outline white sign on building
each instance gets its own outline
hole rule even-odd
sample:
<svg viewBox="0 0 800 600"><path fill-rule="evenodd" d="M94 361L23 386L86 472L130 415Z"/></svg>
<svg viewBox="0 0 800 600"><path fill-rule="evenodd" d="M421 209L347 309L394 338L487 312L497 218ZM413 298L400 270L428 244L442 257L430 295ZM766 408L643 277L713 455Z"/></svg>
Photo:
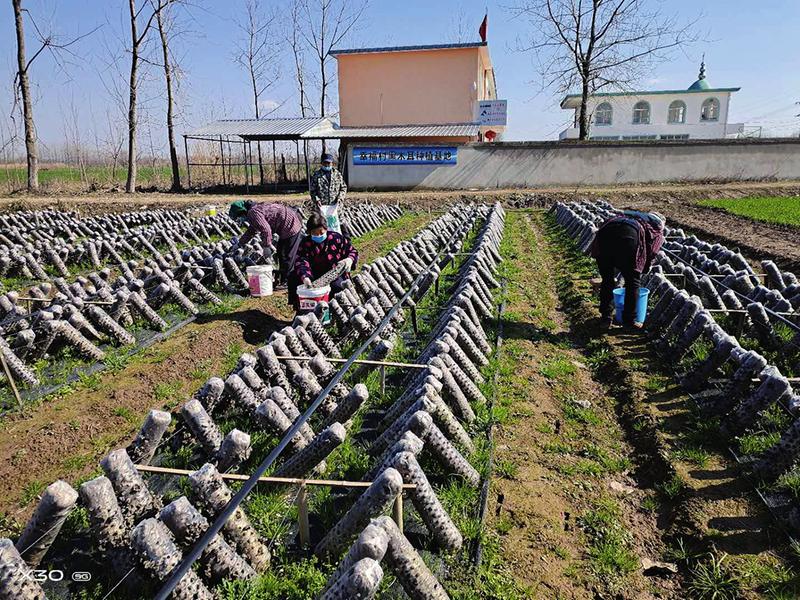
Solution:
<svg viewBox="0 0 800 600"><path fill-rule="evenodd" d="M507 125L507 100L486 100L477 102L477 120L481 126L503 126Z"/></svg>

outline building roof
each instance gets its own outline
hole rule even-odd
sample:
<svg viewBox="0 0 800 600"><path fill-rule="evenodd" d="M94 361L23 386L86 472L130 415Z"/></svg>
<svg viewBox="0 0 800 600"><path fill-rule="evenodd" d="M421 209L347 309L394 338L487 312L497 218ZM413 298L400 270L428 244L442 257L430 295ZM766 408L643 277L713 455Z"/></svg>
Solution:
<svg viewBox="0 0 800 600"><path fill-rule="evenodd" d="M248 140L270 140L275 139L290 140L299 139L306 134L312 134L316 129L334 126L332 122L328 117L313 117L311 118L242 119L213 121L189 132L185 135L192 137L231 137L236 136Z"/></svg>
<svg viewBox="0 0 800 600"><path fill-rule="evenodd" d="M421 124L350 127L341 127L329 118L307 118L254 119L220 120L211 122L186 133L187 137L218 139L219 138L238 137L244 140L284 140L317 139L373 138L438 137L474 137L479 134L479 123Z"/></svg>
<svg viewBox="0 0 800 600"><path fill-rule="evenodd" d="M740 87L721 88L695 88L694 85L688 89L682 90L664 90L642 91L620 92L608 92L591 94L591 97L612 97L635 96L657 95L670 94L703 93L717 93L736 92L740 90ZM561 108L577 108L580 104L581 94L569 94L564 97L560 104Z"/></svg>
<svg viewBox="0 0 800 600"><path fill-rule="evenodd" d="M333 127L329 130L318 129L319 137L344 139L357 138L403 138L426 137L477 137L481 126L477 123L471 122L469 123L430 124L389 125L379 126L351 127Z"/></svg>
<svg viewBox="0 0 800 600"><path fill-rule="evenodd" d="M489 46L487 42L470 42L468 43L436 44L432 45L420 45L387 47L382 47L355 49L346 49L332 50L328 53L335 57L339 55L350 54L362 54L392 52L398 52L419 51L449 49L476 48Z"/></svg>

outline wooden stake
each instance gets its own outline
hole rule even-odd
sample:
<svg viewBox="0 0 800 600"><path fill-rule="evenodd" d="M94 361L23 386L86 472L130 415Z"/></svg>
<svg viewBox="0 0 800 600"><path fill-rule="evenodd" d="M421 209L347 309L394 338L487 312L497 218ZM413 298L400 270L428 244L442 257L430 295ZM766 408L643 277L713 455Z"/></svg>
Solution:
<svg viewBox="0 0 800 600"><path fill-rule="evenodd" d="M1 350L0 353L0 361L2 364L3 369L16 400L20 409L23 409L23 404L14 380L4 356Z"/></svg>
<svg viewBox="0 0 800 600"><path fill-rule="evenodd" d="M309 518L307 496L307 489L306 484L301 484L299 490L297 498L298 514L299 536L301 546L307 546L310 542L310 533Z"/></svg>
<svg viewBox="0 0 800 600"><path fill-rule="evenodd" d="M297 485L310 485L336 487L351 488L368 488L373 482L353 481L325 480L295 478L273 477L265 477L259 478L259 482L266 483ZM138 471L181 476L187 476L195 471L154 466L150 465L138 464L135 466ZM245 481L249 480L250 476L242 474L228 473L220 473L221 477L225 480L240 481ZM403 484L403 489L416 489L415 484Z"/></svg>
<svg viewBox="0 0 800 600"><path fill-rule="evenodd" d="M386 366L381 364L380 369L380 386L381 394L384 395L386 390Z"/></svg>
<svg viewBox="0 0 800 600"><path fill-rule="evenodd" d="M404 529L403 520L403 500L402 489L398 494L393 505L393 518L395 521L400 532L403 533Z"/></svg>

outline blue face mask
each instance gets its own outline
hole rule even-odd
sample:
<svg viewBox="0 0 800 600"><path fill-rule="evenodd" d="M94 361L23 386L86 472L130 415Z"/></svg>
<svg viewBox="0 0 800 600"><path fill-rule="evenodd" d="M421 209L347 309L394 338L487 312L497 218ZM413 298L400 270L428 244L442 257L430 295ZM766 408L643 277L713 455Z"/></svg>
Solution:
<svg viewBox="0 0 800 600"><path fill-rule="evenodd" d="M321 167L323 171L330 171L332 170L332 166L330 165L324 165Z"/></svg>
<svg viewBox="0 0 800 600"><path fill-rule="evenodd" d="M327 233L322 233L324 234L316 235L311 235L311 239L316 243L320 243L324 242L327 237Z"/></svg>

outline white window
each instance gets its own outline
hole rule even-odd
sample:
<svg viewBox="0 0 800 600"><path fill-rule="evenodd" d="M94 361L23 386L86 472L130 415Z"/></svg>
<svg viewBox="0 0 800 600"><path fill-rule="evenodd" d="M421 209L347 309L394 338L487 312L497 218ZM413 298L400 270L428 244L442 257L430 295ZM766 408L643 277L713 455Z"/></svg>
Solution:
<svg viewBox="0 0 800 600"><path fill-rule="evenodd" d="M668 134L666 135L661 135L660 138L662 140L687 140L690 138L689 134Z"/></svg>
<svg viewBox="0 0 800 600"><path fill-rule="evenodd" d="M604 102L595 108L594 121L594 125L611 125L612 123L613 110L611 104Z"/></svg>
<svg viewBox="0 0 800 600"><path fill-rule="evenodd" d="M590 136L590 140L599 141L617 141L620 139L619 136Z"/></svg>
<svg viewBox="0 0 800 600"><path fill-rule="evenodd" d="M701 121L719 121L720 105L719 100L715 98L708 98L703 103L701 109Z"/></svg>
<svg viewBox="0 0 800 600"><path fill-rule="evenodd" d="M650 107L649 103L644 101L640 101L635 104L633 110L633 124L650 124Z"/></svg>
<svg viewBox="0 0 800 600"><path fill-rule="evenodd" d="M668 123L675 124L680 124L685 123L686 111L686 105L683 101L675 100L669 105L668 114Z"/></svg>

